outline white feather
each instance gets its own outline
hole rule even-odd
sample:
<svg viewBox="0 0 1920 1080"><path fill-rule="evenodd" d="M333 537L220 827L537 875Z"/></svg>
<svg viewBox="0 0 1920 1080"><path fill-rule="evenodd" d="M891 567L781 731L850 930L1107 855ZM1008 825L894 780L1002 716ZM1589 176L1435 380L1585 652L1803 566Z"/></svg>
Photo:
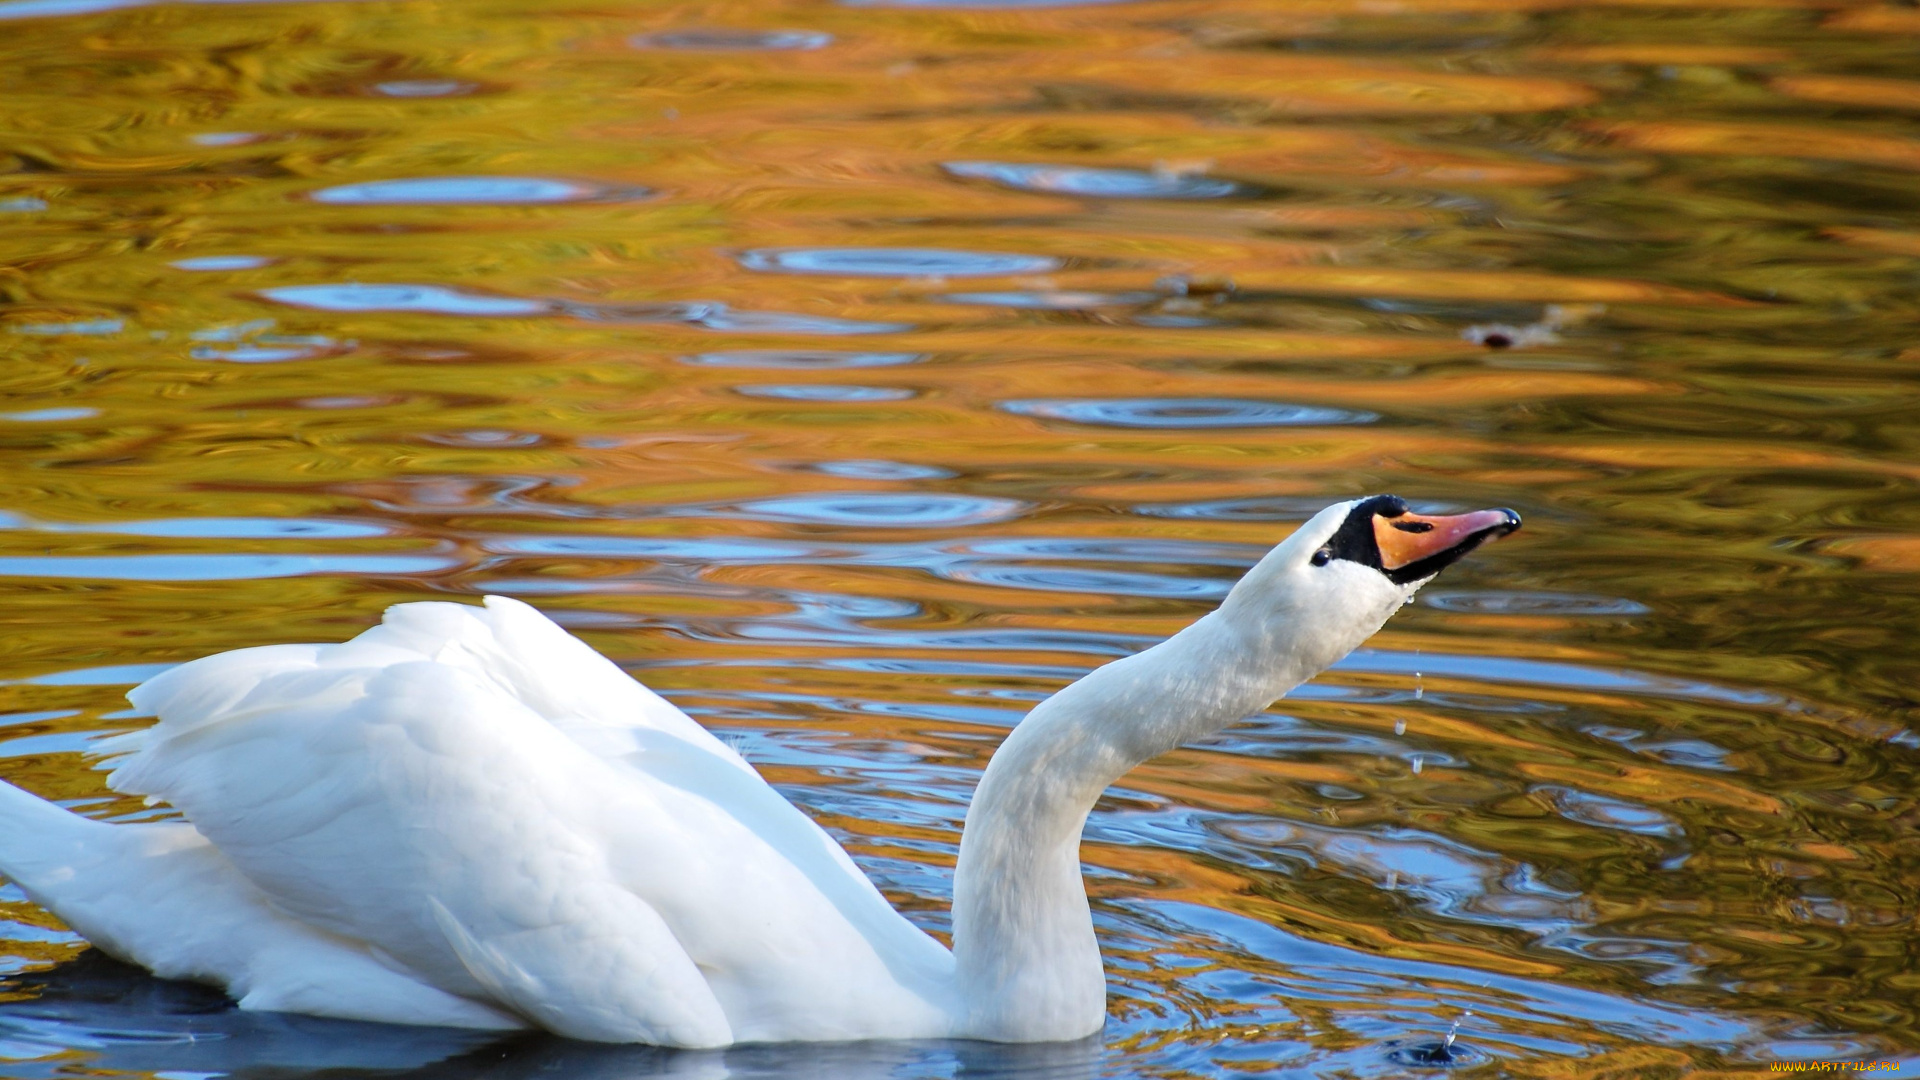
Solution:
<svg viewBox="0 0 1920 1080"><path fill-rule="evenodd" d="M334 938L387 961L419 987L579 1038L708 1047L746 1040L839 1039L945 1034L948 1013L938 995L952 963L944 948L898 916L832 839L766 784L730 747L524 603L492 596L484 608L444 603L401 604L379 626L342 645L261 647L212 656L165 672L129 695L159 723L108 748L119 755L108 782L117 790L166 800L192 822L204 850L292 930ZM214 980L254 1005L224 966L168 970ZM336 1005L307 1003L300 1011L365 1015L349 984ZM84 934L110 942L122 931L102 923ZM71 908L56 890L43 890L58 913Z"/></svg>

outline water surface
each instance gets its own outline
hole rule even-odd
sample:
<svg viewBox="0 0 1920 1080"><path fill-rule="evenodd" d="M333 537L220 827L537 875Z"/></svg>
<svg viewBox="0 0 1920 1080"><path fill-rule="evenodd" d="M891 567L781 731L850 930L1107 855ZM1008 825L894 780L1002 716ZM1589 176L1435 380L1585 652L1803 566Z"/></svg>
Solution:
<svg viewBox="0 0 1920 1080"><path fill-rule="evenodd" d="M940 935L965 801L993 746L1035 700L1197 618L1265 550L1326 502L1391 490L1432 511L1512 505L1529 527L1450 571L1366 648L1260 717L1127 776L1094 813L1082 854L1109 968L1110 1024L1096 1040L1040 1049L941 1043L680 1054L238 1013L206 989L160 982L103 960L10 885L0 890L0 1070L11 1076L1402 1076L1451 1030L1471 1076L1734 1076L1785 1058L1918 1060L1920 686L1920 304L1920 20L1905 6L1795 0L1037 3L1032 0L172 3L0 0L0 776L100 818L163 815L104 789L91 742L138 724L120 695L165 666L224 648L351 637L396 601L508 593L536 603L724 736L839 838L899 907Z"/></svg>

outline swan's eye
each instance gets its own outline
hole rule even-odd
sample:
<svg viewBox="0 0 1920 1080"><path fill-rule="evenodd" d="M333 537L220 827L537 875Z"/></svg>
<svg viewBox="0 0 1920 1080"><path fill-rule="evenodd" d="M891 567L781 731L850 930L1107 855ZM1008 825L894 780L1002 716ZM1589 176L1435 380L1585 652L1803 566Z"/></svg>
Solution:
<svg viewBox="0 0 1920 1080"><path fill-rule="evenodd" d="M1330 549L1324 547L1314 552L1310 560L1313 566L1323 566L1328 564L1332 557Z"/></svg>

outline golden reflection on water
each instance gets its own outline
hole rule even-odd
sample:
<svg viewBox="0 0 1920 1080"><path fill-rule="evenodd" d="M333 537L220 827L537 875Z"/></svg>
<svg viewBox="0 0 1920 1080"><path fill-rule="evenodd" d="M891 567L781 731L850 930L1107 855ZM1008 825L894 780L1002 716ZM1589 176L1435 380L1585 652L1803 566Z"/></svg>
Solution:
<svg viewBox="0 0 1920 1080"><path fill-rule="evenodd" d="M88 770L88 736L128 726L120 693L157 666L252 643L347 638L396 600L500 591L535 601L718 729L839 836L897 902L943 934L947 872L970 784L1008 723L1078 671L1178 629L1313 507L1366 491L1521 510L1528 531L1451 571L1364 653L1248 727L1141 768L1102 803L1084 849L1113 983L1107 1045L1069 1063L914 1050L929 1075L1008 1068L1176 1076L1403 1069L1393 1055L1462 1021L1461 1045L1507 1076L1717 1075L1781 1057L1881 1057L1915 1046L1915 588L1920 568L1912 282L1920 246L1920 89L1910 8L1791 0L1143 2L1081 5L321 3L121 5L0 0L0 543L6 778L97 815L145 813ZM82 1059L105 1074L208 1070L210 1058L100 1049L99 1030L173 1025L166 1003L103 1006L71 937L11 888L0 896L14 1004L0 1018L24 1068ZM217 1066L413 1067L464 1049L394 1043L357 1065L241 1027ZM575 1050L510 1053L518 1067L586 1069ZM777 1055L728 1059L741 1075L798 1075Z"/></svg>

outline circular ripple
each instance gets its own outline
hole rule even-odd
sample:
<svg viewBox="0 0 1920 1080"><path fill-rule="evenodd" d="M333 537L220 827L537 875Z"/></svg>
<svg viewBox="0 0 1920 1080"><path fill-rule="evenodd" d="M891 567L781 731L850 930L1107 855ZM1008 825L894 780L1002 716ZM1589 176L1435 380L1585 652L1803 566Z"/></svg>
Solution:
<svg viewBox="0 0 1920 1080"><path fill-rule="evenodd" d="M649 35L641 35L628 39L633 46L641 48L663 48L694 51L799 51L819 49L831 43L833 36L824 32L797 30L758 31L721 28L690 28Z"/></svg>
<svg viewBox="0 0 1920 1080"><path fill-rule="evenodd" d="M1198 175L1125 169L987 162L953 162L942 165L951 176L989 180L1021 190L1102 198L1189 199L1221 198L1247 193L1245 188L1230 181Z"/></svg>
<svg viewBox="0 0 1920 1080"><path fill-rule="evenodd" d="M456 176L411 178L365 182L320 189L308 196L314 201L334 205L510 205L579 202L609 197L613 193L601 186L546 178L491 176ZM623 194L630 198L645 194L645 189L627 189Z"/></svg>
<svg viewBox="0 0 1920 1080"><path fill-rule="evenodd" d="M914 391L904 388L823 384L794 384L790 385L760 385L735 387L736 392L747 396L802 401L841 402L865 402L905 400L914 396Z"/></svg>
<svg viewBox="0 0 1920 1080"><path fill-rule="evenodd" d="M828 525L898 528L952 527L1002 521L1018 516L1026 504L1010 499L927 493L876 493L842 492L766 499L739 504L735 509L744 515L765 520Z"/></svg>
<svg viewBox="0 0 1920 1080"><path fill-rule="evenodd" d="M1426 604L1443 610L1479 614L1603 616L1647 614L1650 609L1632 600L1595 595L1540 592L1487 590L1429 593L1421 597Z"/></svg>
<svg viewBox="0 0 1920 1080"><path fill-rule="evenodd" d="M705 353L681 358L683 362L704 366L770 369L797 369L801 370L895 366L914 363L924 359L924 354L892 352L851 352L828 350L789 350L763 349Z"/></svg>
<svg viewBox="0 0 1920 1080"><path fill-rule="evenodd" d="M1123 398L1119 399L1032 399L1001 402L1000 408L1016 414L1099 426L1174 429L1304 426L1369 423L1379 418L1374 413L1244 399L1216 398Z"/></svg>
<svg viewBox="0 0 1920 1080"><path fill-rule="evenodd" d="M1593 826L1644 835L1675 836L1682 834L1681 827L1658 811L1642 805L1599 795L1579 789L1554 785L1544 785L1534 790L1547 796L1561 815L1570 820Z"/></svg>
<svg viewBox="0 0 1920 1080"><path fill-rule="evenodd" d="M1062 261L1049 257L1010 253L914 248L798 248L790 249L759 249L743 253L738 261L749 270L824 275L882 277L945 277L1000 276L1043 273L1059 269Z"/></svg>
<svg viewBox="0 0 1920 1080"><path fill-rule="evenodd" d="M1472 1047L1457 1039L1449 1046L1443 1038L1417 1041L1389 1041L1387 1058L1400 1065L1431 1069L1454 1069L1479 1065L1491 1060L1489 1055Z"/></svg>

